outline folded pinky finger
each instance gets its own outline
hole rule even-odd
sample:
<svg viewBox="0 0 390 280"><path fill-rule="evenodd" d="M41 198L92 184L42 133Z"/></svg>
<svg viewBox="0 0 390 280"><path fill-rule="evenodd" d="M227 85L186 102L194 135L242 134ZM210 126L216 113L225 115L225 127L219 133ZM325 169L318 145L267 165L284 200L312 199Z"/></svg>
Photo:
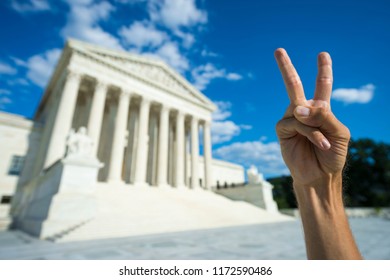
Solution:
<svg viewBox="0 0 390 280"><path fill-rule="evenodd" d="M321 131L317 128L310 127L302 124L298 122L297 129L298 133L306 137L311 142L320 149L323 150L328 150L331 148L331 144Z"/></svg>
<svg viewBox="0 0 390 280"><path fill-rule="evenodd" d="M331 148L331 144L321 131L317 128L308 126L303 124L294 118L281 119L278 123L276 129L279 139L287 140L288 139L294 137L299 134L305 137L312 143L317 147L322 150L328 150Z"/></svg>

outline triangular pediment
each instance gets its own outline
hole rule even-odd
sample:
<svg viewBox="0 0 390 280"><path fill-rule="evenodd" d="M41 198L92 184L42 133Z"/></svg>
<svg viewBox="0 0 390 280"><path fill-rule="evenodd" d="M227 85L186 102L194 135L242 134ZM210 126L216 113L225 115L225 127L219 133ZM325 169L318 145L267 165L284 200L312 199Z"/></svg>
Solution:
<svg viewBox="0 0 390 280"><path fill-rule="evenodd" d="M69 40L70 47L79 51L90 54L96 58L120 69L151 84L155 85L185 98L209 108L215 111L215 106L206 96L201 93L190 83L178 73L162 61L156 58L152 58L122 51L117 51L109 50L93 45L73 40Z"/></svg>
<svg viewBox="0 0 390 280"><path fill-rule="evenodd" d="M138 61L126 59L119 57L111 56L99 53L97 55L101 56L105 59L119 65L125 69L133 73L151 81L159 84L170 89L187 95L192 96L191 91L186 87L174 76L159 65L148 63L142 61Z"/></svg>

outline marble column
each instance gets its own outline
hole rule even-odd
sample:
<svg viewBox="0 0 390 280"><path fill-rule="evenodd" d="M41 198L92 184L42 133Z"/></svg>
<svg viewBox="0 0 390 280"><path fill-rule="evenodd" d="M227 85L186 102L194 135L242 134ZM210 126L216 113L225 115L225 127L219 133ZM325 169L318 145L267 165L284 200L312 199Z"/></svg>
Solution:
<svg viewBox="0 0 390 280"><path fill-rule="evenodd" d="M93 149L94 155L97 155L97 152L99 144L99 140L103 119L104 109L107 91L107 85L99 80L96 85L95 91L93 96L91 108L88 123L88 133L92 140L94 144Z"/></svg>
<svg viewBox="0 0 390 280"><path fill-rule="evenodd" d="M198 188L199 186L199 139L198 128L199 130L198 120L196 117L192 117L191 124L191 187L194 188Z"/></svg>
<svg viewBox="0 0 390 280"><path fill-rule="evenodd" d="M66 149L66 140L72 126L72 122L75 109L81 78L81 74L69 70L68 71L64 87L62 93L60 97L58 109L55 118L52 131L47 148L47 151L44 163L44 169L50 166L56 161L64 156Z"/></svg>
<svg viewBox="0 0 390 280"><path fill-rule="evenodd" d="M135 167L136 168L135 172L135 176L134 185L146 185L147 162L148 154L148 125L149 121L150 101L146 99L141 100L140 109L139 121L138 134L138 145L136 162Z"/></svg>
<svg viewBox="0 0 390 280"><path fill-rule="evenodd" d="M204 123L203 130L204 160L204 172L205 188L209 190L211 190L212 184L212 152L211 137L210 122L206 121Z"/></svg>
<svg viewBox="0 0 390 280"><path fill-rule="evenodd" d="M108 181L113 182L123 181L122 176L123 159L124 155L125 141L127 124L129 108L130 98L130 94L127 92L121 92L119 100L117 113L115 121L115 126L113 138L112 147L110 158L110 163L108 173Z"/></svg>
<svg viewBox="0 0 390 280"><path fill-rule="evenodd" d="M157 186L167 186L168 160L169 124L169 115L170 109L162 104L161 113L160 111L159 130L158 155L157 176Z"/></svg>
<svg viewBox="0 0 390 280"><path fill-rule="evenodd" d="M184 159L184 152L185 130L185 115L181 112L179 111L176 118L176 146L175 171L175 186L179 188L185 186L184 179L184 170L185 164Z"/></svg>

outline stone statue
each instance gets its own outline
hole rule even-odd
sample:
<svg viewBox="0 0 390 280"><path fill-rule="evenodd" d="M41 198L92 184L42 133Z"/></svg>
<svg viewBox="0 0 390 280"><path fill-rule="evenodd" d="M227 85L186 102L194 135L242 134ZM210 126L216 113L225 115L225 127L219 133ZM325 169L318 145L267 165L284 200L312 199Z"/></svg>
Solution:
<svg viewBox="0 0 390 280"><path fill-rule="evenodd" d="M249 184L254 185L262 185L262 184L264 180L263 174L259 173L257 169L254 165L251 165L249 169L247 171L248 180Z"/></svg>
<svg viewBox="0 0 390 280"><path fill-rule="evenodd" d="M67 150L66 157L89 157L93 156L93 144L94 146L92 139L87 135L87 131L85 127L80 127L76 133L74 129L71 129L67 139Z"/></svg>
<svg viewBox="0 0 390 280"><path fill-rule="evenodd" d="M272 188L273 190L273 185L269 183L269 182L265 180L263 174L259 173L257 168L253 165L251 165L251 167L247 170L248 182L248 186L259 188L260 192L259 193L259 206L269 212L274 212L274 213L278 212L277 204L276 203L273 199Z"/></svg>

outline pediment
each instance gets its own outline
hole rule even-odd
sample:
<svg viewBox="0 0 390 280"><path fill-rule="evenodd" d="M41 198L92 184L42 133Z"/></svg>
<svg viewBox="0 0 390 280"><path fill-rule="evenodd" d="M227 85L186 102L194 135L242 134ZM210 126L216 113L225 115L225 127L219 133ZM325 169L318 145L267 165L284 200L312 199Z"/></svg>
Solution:
<svg viewBox="0 0 390 280"><path fill-rule="evenodd" d="M69 44L71 48L90 54L97 58L139 78L149 83L160 87L192 101L203 104L203 106L209 107L211 110L215 110L215 105L205 96L197 90L197 89L178 73L163 62L157 59L120 51L107 50L103 48L82 42L71 40Z"/></svg>
<svg viewBox="0 0 390 280"><path fill-rule="evenodd" d="M174 76L159 65L156 65L138 61L126 59L120 57L116 57L105 55L100 54L99 55L119 65L125 69L139 76L152 82L157 83L174 91L176 91L189 96L193 96L190 90L185 86Z"/></svg>

